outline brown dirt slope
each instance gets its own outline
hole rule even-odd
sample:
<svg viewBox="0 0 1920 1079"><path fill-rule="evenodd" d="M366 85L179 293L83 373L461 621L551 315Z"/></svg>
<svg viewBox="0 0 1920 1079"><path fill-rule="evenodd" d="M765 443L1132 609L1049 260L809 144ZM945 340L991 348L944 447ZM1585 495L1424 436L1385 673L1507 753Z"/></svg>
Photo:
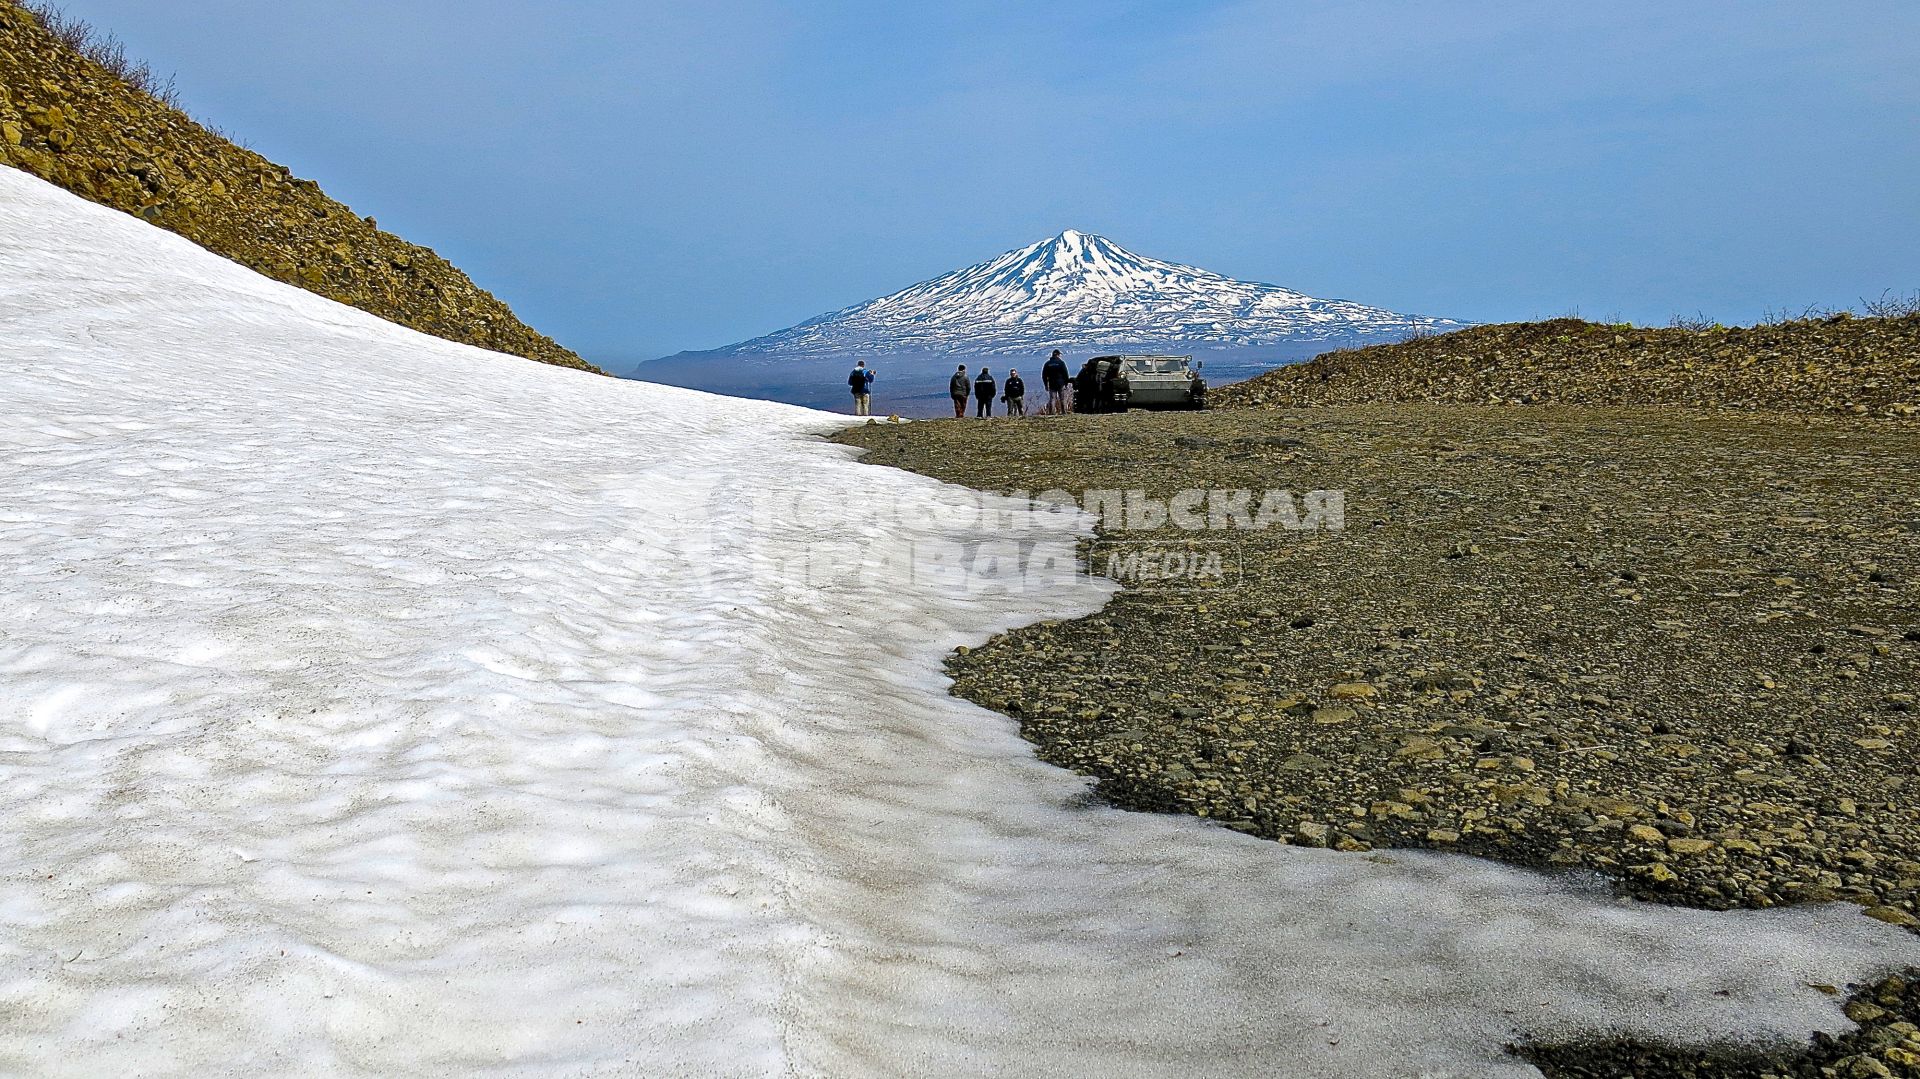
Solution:
<svg viewBox="0 0 1920 1079"><path fill-rule="evenodd" d="M402 241L324 194L318 186L204 128L183 113L131 85L55 35L14 0L0 0L0 163L25 170L88 199L141 217L263 274L434 336L562 366L594 370L585 360L520 322L505 305L431 250Z"/></svg>
<svg viewBox="0 0 1920 1079"><path fill-rule="evenodd" d="M1678 405L1703 408L1920 416L1920 314L1889 319L1842 315L1742 328L1648 329L1561 319L1537 323L1490 325L1395 344L1332 352L1217 391L1214 400L1222 407L1290 407L1401 402L1476 404Z"/></svg>

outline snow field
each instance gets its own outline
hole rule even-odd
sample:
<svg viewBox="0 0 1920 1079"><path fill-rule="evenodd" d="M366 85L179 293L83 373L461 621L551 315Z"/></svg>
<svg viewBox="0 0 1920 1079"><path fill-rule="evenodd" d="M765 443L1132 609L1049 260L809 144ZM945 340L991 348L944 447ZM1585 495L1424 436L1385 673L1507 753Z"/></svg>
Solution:
<svg viewBox="0 0 1920 1079"><path fill-rule="evenodd" d="M589 376L431 339L256 276L161 231L0 167L0 811L0 1071L16 1074L583 1075L1529 1075L1499 1047L1524 1036L1610 1031L1684 1039L1790 1038L1846 1025L1834 1000L1809 989L1920 961L1920 941L1844 907L1718 914L1621 904L1577 884L1438 854L1345 855L1278 846L1189 820L1122 813L1088 804L1083 780L1036 762L1007 720L944 695L943 653L1013 624L1095 610L1105 593L1083 582L1042 593L955 588L884 569L821 581L792 572L813 550L856 542L875 566L898 566L913 543L988 538L930 514L915 526L872 507L943 496L935 482L862 465L809 436L844 422L818 413ZM754 491L840 492L844 513L755 520Z"/></svg>

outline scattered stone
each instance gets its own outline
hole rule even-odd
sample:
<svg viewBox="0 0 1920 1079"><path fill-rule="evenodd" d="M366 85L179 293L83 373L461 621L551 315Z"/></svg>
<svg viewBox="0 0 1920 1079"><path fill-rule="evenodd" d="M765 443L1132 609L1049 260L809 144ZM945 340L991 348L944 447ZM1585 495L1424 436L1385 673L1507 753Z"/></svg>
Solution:
<svg viewBox="0 0 1920 1079"><path fill-rule="evenodd" d="M1423 736L1411 736L1406 739L1396 751L1395 756L1417 760L1438 760L1446 758L1446 750L1440 742Z"/></svg>
<svg viewBox="0 0 1920 1079"><path fill-rule="evenodd" d="M1868 916L1892 924L1907 928L1920 927L1920 918L1909 912L1896 907L1882 905L1867 908L1865 912Z"/></svg>
<svg viewBox="0 0 1920 1079"><path fill-rule="evenodd" d="M1677 875L1667 864L1660 862L1654 862L1634 867L1633 872L1656 884L1668 884L1677 879Z"/></svg>

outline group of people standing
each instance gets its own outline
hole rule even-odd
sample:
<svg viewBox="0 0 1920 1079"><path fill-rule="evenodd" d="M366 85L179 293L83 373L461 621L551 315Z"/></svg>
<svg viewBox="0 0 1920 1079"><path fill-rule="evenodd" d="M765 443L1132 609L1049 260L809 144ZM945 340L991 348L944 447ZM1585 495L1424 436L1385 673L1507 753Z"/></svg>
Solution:
<svg viewBox="0 0 1920 1079"><path fill-rule="evenodd" d="M950 380L949 388L956 418L964 418L969 400L975 402L975 417L992 417L995 397L1005 404L1007 416L1026 416L1026 384L1016 369L1009 369L1005 382L997 383L989 368L982 367L976 374L970 376L966 364L961 364ZM1038 414L1064 414L1073 410L1074 380L1060 350L1056 349L1042 367L1041 377L1048 400ZM854 415L870 416L871 391L876 372L860 360L849 374L848 382L854 399Z"/></svg>
<svg viewBox="0 0 1920 1079"><path fill-rule="evenodd" d="M1027 416L1025 404L1026 384L1016 369L1010 369L1004 385L998 387L989 368L982 367L978 373L969 378L967 366L962 363L950 380L949 388L956 418L964 418L969 397L975 402L975 416L981 418L992 417L996 388L1000 391L999 399L1005 403L1007 416ZM1049 399L1039 414L1059 414L1070 410L1069 394L1071 381L1067 365L1058 349L1042 367L1041 379Z"/></svg>
<svg viewBox="0 0 1920 1079"><path fill-rule="evenodd" d="M1005 403L1007 416L1025 416L1025 383L1016 369L1010 369L1003 388L997 385L990 369L982 367L978 373L970 378L965 365L960 365L950 380L949 388L956 418L964 417L969 396L975 401L975 417L988 417L992 416L996 390L1000 390L999 400Z"/></svg>

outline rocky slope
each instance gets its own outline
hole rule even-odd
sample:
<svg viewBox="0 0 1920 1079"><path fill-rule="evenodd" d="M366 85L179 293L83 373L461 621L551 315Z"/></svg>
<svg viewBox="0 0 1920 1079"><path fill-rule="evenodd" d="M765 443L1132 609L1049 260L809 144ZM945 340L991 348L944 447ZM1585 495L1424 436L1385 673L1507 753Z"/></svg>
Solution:
<svg viewBox="0 0 1920 1079"><path fill-rule="evenodd" d="M1920 317L1860 318L1844 315L1744 328L1646 329L1561 319L1538 323L1490 325L1393 344L1324 354L1305 364L1280 369L1216 393L1215 400L1222 407L1285 407L1383 403L1656 405L1809 412L1844 412L1902 417L1920 416Z"/></svg>
<svg viewBox="0 0 1920 1079"><path fill-rule="evenodd" d="M0 0L0 163L25 170L99 203L142 217L263 274L431 335L553 364L593 370L583 359L520 322L508 307L431 250L402 241L323 193L317 184L228 141L106 69L48 30L41 20L13 0Z"/></svg>

